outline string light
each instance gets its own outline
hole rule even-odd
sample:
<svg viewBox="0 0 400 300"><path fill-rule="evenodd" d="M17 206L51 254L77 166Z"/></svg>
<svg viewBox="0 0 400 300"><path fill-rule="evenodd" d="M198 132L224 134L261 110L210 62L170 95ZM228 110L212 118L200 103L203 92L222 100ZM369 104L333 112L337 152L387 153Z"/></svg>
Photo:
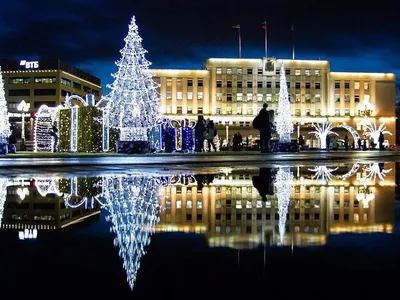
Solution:
<svg viewBox="0 0 400 300"><path fill-rule="evenodd" d="M8 179L6 178L0 178L0 227L1 229L3 215L4 211L4 206L6 201L7 191L7 187Z"/></svg>
<svg viewBox="0 0 400 300"><path fill-rule="evenodd" d="M280 239L281 245L283 245L286 228L286 224L288 209L290 204L290 200L291 190L293 182L293 175L291 171L290 172L290 167L279 167L276 175L275 182L276 186L278 202L279 225L279 229Z"/></svg>
<svg viewBox="0 0 400 300"><path fill-rule="evenodd" d="M331 134L338 136L338 133L337 133L331 130L335 127L331 124L333 123L324 122L320 124L320 123L313 124L314 128L315 126L316 131L312 131L308 133L311 134L315 134L315 136L319 139L321 147L321 149L328 149L329 147L329 143L327 146L327 136Z"/></svg>
<svg viewBox="0 0 400 300"><path fill-rule="evenodd" d="M52 129L52 113L50 108L46 105L41 105L36 113L36 117L34 129L34 148L35 152L40 152L44 151L53 152L54 137L49 133Z"/></svg>
<svg viewBox="0 0 400 300"><path fill-rule="evenodd" d="M116 63L118 69L117 73L111 75L115 78L113 83L107 86L112 91L105 97L110 103L110 113L109 118L111 127L118 128L120 132L120 141L148 141L148 131L155 125L160 118L160 98L157 89L160 86L152 80L153 75L148 70L151 64L145 57L146 51L142 46L142 40L138 32L138 27L136 23L134 15L129 26L128 33L124 40L126 45L120 50L121 57Z"/></svg>
<svg viewBox="0 0 400 300"><path fill-rule="evenodd" d="M5 94L3 78L2 76L1 65L0 67L0 147L5 147L7 146L2 146L1 144L6 144L7 140L6 139L10 136L11 132L10 129L10 125L8 116L7 103L5 98ZM0 148L0 153L2 153L2 149Z"/></svg>
<svg viewBox="0 0 400 300"><path fill-rule="evenodd" d="M307 169L310 171L315 172L315 175L312 176L312 179L316 179L318 180L320 179L326 182L331 180L333 176L332 172L338 170L338 167L334 168L329 168L326 166L317 166L312 169Z"/></svg>
<svg viewBox="0 0 400 300"><path fill-rule="evenodd" d="M276 128L279 135L279 139L281 143L290 143L291 140L290 137L293 132L293 125L291 117L291 110L289 98L287 88L286 78L284 65L282 64L280 71L280 87L278 107L277 115Z"/></svg>

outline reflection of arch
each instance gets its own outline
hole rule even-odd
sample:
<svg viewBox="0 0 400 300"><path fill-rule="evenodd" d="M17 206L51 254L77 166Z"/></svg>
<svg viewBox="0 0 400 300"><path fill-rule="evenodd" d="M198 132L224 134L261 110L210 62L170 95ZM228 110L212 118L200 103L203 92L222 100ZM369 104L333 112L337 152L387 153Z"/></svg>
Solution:
<svg viewBox="0 0 400 300"><path fill-rule="evenodd" d="M99 203L101 207L105 204L101 202L98 196L84 197L82 197L82 199L76 203L71 203L72 197L75 196L71 194L67 194L63 196L64 200L64 201L66 208L77 208L84 204L85 204L85 209L93 209L95 200Z"/></svg>
<svg viewBox="0 0 400 300"><path fill-rule="evenodd" d="M38 178L36 177L32 179L36 180L35 181L35 185L36 189L41 196L44 197L48 195L49 194L55 194L59 196L63 195L61 194L59 190L59 179L57 178Z"/></svg>
<svg viewBox="0 0 400 300"><path fill-rule="evenodd" d="M354 175L358 170L360 166L360 164L356 163L354 163L350 171L347 173L338 177L342 178L340 179L346 180Z"/></svg>
<svg viewBox="0 0 400 300"><path fill-rule="evenodd" d="M360 138L360 137L357 131L352 127L347 124L341 124L343 125L338 125L333 127L339 128L343 128L347 130L352 135L354 142L355 147L357 147L358 143L358 141Z"/></svg>

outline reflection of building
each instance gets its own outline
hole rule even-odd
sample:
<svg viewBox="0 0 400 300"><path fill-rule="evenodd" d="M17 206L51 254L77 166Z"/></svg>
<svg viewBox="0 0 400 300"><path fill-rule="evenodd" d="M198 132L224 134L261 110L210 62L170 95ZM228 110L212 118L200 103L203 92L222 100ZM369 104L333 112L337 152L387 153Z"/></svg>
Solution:
<svg viewBox="0 0 400 300"><path fill-rule="evenodd" d="M156 229L160 231L174 231L197 232L206 234L210 245L215 246L248 247L252 244L262 242L271 243L278 243L278 207L276 194L268 197L268 202L263 202L257 191L253 186L251 178L257 174L244 174L232 173L228 175L217 175L212 184L204 186L202 190L198 190L196 185L180 186L174 186L166 188L162 197L162 204L167 209L161 213L161 221ZM305 168L292 168L294 182L291 191L291 198L287 221L287 226L284 244L305 245L318 245L325 244L329 234L345 232L392 232L394 224L394 210L395 168L394 164L386 163L384 168L393 170L386 175L383 182L378 179L368 182L369 190L373 193L375 198L368 205L357 200L357 195L363 188L362 179L368 175L361 165L356 173L347 179L335 176L328 182L316 178L312 179L315 173ZM351 166L338 168L333 175L343 175L351 170Z"/></svg>
<svg viewBox="0 0 400 300"><path fill-rule="evenodd" d="M11 183L8 187L2 222L1 229L13 229L17 230L32 229L36 229L40 232L42 230L49 230L60 229L81 222L87 218L100 214L100 205L95 201L93 209L85 209L84 205L74 208L66 208L62 194L53 192L41 195L35 186L23 186L26 188L23 196L20 194L21 186Z"/></svg>
<svg viewBox="0 0 400 300"><path fill-rule="evenodd" d="M195 120L198 114L213 119L218 126L229 126L232 130L228 137L232 138L234 132L241 131L244 137L250 134L255 135L259 133L252 129L252 121L264 102L268 103L270 108L276 110L279 97L279 72L281 64L285 65L289 95L292 103L292 116L295 123L301 125L304 131L302 136L308 136L309 129L304 127L316 122L320 122L327 117L333 124L341 124L345 123L355 128L361 135L364 131L363 116L367 115L378 124L383 121L388 130L394 134L386 137L391 144L395 143L395 75L386 73L379 74L369 73L330 72L330 62L318 60L290 60L270 58L256 59L237 59L211 58L206 60L204 70L152 70L160 84L161 102L161 108L163 113L172 118L182 119L187 118ZM340 129L344 132L339 134L343 137L346 131Z"/></svg>
<svg viewBox="0 0 400 300"><path fill-rule="evenodd" d="M21 61L17 60L0 60L0 65L2 68L6 98L8 105L8 110L11 117L11 122L19 125L21 121L21 115L17 108L19 103L23 100L30 106L29 111L25 115L25 121L28 121L32 113L37 111L40 106L45 104L52 108L63 103L66 94L76 94L82 96L91 93L99 100L102 93L101 83L100 79L82 70L58 60ZM32 126L25 125L26 131L31 128L31 132L26 132L27 140L31 139L33 133Z"/></svg>

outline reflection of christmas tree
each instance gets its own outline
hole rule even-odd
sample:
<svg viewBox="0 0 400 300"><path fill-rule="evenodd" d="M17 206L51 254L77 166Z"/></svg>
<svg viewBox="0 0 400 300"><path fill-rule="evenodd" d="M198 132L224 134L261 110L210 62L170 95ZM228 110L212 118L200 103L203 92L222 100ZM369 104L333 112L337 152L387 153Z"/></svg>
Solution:
<svg viewBox="0 0 400 300"><path fill-rule="evenodd" d="M140 259L145 253L145 246L149 245L150 241L150 236L153 231L154 227L159 221L159 214L161 207L159 203L159 196L161 181L155 178L140 176L132 176L130 177L106 178L103 184L103 196L107 201L104 208L110 213L106 220L112 223L111 229L116 235L114 242L115 246L119 247L119 254L123 260L123 266L127 274L127 280L132 290L140 267Z"/></svg>
<svg viewBox="0 0 400 300"><path fill-rule="evenodd" d="M286 223L288 210L290 203L291 188L293 181L293 175L289 167L280 167L276 175L275 183L276 185L276 192L278 200L279 227L280 241L283 245L283 241L286 230Z"/></svg>
<svg viewBox="0 0 400 300"><path fill-rule="evenodd" d="M2 76L1 67L0 68L0 144L2 143L6 143L6 140L10 134L10 125L8 115L7 107L7 103L5 97L4 85Z"/></svg>
<svg viewBox="0 0 400 300"><path fill-rule="evenodd" d="M125 39L125 44L124 48L120 50L121 56L120 60L116 62L118 69L117 73L113 74L115 80L109 87L112 91L105 98L110 101L110 126L121 130L121 135L120 140L129 141L148 141L148 130L155 125L160 116L160 105L159 96L157 90L158 85L152 80L152 75L147 71L151 63L145 59L145 55L147 52L142 46L142 40L138 32L138 27L135 21L135 17L132 17L128 33Z"/></svg>
<svg viewBox="0 0 400 300"><path fill-rule="evenodd" d="M4 205L6 200L7 190L7 184L8 180L4 178L0 178L0 227L1 229L3 215L4 209Z"/></svg>

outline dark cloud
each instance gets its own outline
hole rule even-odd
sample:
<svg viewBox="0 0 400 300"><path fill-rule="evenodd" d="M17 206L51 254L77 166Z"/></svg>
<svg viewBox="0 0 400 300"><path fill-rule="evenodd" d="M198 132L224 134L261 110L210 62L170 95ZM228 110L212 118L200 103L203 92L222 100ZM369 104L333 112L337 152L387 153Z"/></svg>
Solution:
<svg viewBox="0 0 400 300"><path fill-rule="evenodd" d="M136 15L144 47L149 51L148 58L155 68L201 68L207 57L236 57L238 52L237 45L237 32L230 27L234 24L241 24L243 46L243 57L260 57L264 55L263 33L260 22L268 20L269 54L282 58L291 58L292 46L292 33L289 28L294 24L295 30L295 45L298 58L318 58L330 60L332 69L355 70L386 71L399 73L400 69L398 55L400 48L397 40L400 33L400 23L396 14L395 2L384 0L371 5L363 1L329 1L305 0L301 1L275 0L244 1L240 0L208 0L198 1L176 0L136 0L132 1L118 0L44 0L40 1L26 0L14 0L3 3L0 12L0 57L9 58L32 58L42 56L60 58L92 71L106 82L112 81L108 73L115 71L114 61L119 58L119 50L123 46L128 24L132 15Z"/></svg>

